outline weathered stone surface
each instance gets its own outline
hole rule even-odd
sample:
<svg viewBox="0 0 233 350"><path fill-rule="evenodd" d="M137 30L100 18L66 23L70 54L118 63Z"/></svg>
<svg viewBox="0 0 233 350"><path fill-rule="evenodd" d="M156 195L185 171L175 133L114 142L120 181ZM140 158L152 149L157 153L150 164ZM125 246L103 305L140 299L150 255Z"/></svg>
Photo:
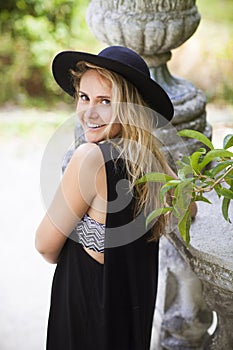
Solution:
<svg viewBox="0 0 233 350"><path fill-rule="evenodd" d="M197 217L193 223L191 229L191 240L189 249L187 250L179 237L173 232L169 237L182 256L189 264L197 276L202 280L203 286L203 294L207 304L211 310L216 311L218 320L218 326L212 336L205 343L204 349L213 350L217 350L221 349L228 350L232 350L233 346L233 335L232 331L233 313L233 226L224 220L221 214L221 201L214 192L208 194L208 198L213 204L209 205L205 203L199 203L198 208L198 213ZM231 206L229 212L231 220L233 220L233 211Z"/></svg>
<svg viewBox="0 0 233 350"><path fill-rule="evenodd" d="M185 154L190 154L203 145L194 139L186 139L185 142L178 140L175 132L184 129L191 129L199 131L209 138L211 138L212 132L211 126L206 123L206 99L204 94L191 83L183 79L172 76L168 70L166 64L163 64L158 67L153 67L150 69L151 75L166 91L172 100L174 107L174 116L171 124L175 127L175 131L170 127L166 127L156 130L156 136L161 140L166 140L166 146L169 152L166 151L169 164L175 169L174 163Z"/></svg>
<svg viewBox="0 0 233 350"><path fill-rule="evenodd" d="M190 252L201 260L204 258L206 262L209 262L210 266L208 277L212 282L216 283L216 281L221 282L222 287L231 291L233 291L233 239L233 225L228 222L222 217L221 208L222 199L219 199L215 192L208 193L209 200L214 204L210 205L203 203L198 203L199 211L198 219L193 223L191 231L191 241ZM229 215L232 222L233 220L233 208L231 203L229 210ZM229 276L225 274L223 269L231 271L231 282L230 284ZM201 270L196 269L201 275ZM203 275L207 275L205 271Z"/></svg>
<svg viewBox="0 0 233 350"><path fill-rule="evenodd" d="M208 304L211 309L216 311L218 318L218 326L214 333L211 337L206 343L204 349L207 350L217 350L221 349L228 350L232 350L233 346L233 334L232 330L233 320L233 296L232 291L227 290L222 288L217 285L209 283L204 282L204 295L206 300ZM232 275L225 271L225 275L229 274L229 283L233 283Z"/></svg>
<svg viewBox="0 0 233 350"><path fill-rule="evenodd" d="M141 55L149 56L163 54L179 46L189 38L195 32L200 20L200 16L195 5L195 0L177 0L156 1L142 0L130 1L112 0L92 0L87 11L87 22L97 39L110 45L120 45L127 46L133 49Z"/></svg>
<svg viewBox="0 0 233 350"><path fill-rule="evenodd" d="M160 243L160 276L155 316L154 319L153 333L151 345L151 350L170 349L188 350L189 349L201 350L205 341L208 337L207 331L211 324L212 320L212 315L205 302L202 295L203 291L202 283L186 262L180 255L173 245L164 236Z"/></svg>

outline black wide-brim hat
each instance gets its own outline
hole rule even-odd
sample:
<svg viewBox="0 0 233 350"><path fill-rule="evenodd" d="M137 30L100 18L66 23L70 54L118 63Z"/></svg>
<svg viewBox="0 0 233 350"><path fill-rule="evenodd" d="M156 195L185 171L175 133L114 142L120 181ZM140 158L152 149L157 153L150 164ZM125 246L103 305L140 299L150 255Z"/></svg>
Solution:
<svg viewBox="0 0 233 350"><path fill-rule="evenodd" d="M169 97L162 87L150 77L150 71L145 61L134 51L128 48L120 46L110 46L101 51L98 55L83 52L71 51L64 51L57 54L53 61L52 67L52 71L55 79L58 84L65 92L74 97L75 95L75 89L72 81L72 77L70 70L75 70L77 62L84 61L109 70L118 73L135 86L149 107L165 118L159 118L159 126L162 126L172 119L174 111L172 103Z"/></svg>

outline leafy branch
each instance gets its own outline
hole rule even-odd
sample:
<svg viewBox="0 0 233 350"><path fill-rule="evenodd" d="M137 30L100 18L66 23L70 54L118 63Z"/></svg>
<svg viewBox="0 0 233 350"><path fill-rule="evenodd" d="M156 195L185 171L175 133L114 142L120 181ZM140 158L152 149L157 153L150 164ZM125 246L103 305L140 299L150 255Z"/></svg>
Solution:
<svg viewBox="0 0 233 350"><path fill-rule="evenodd" d="M171 205L155 209L148 215L146 223L148 225L159 216L169 212L173 214L178 221L178 229L187 246L189 245L190 239L190 231L191 219L190 206L192 202L202 201L209 204L213 204L204 195L214 190L222 201L221 211L223 216L226 221L230 222L229 213L230 200L233 200L233 153L227 149L233 146L233 134L228 135L223 139L223 149L215 149L211 141L204 135L198 131L190 130L181 130L178 135L184 137L193 138L199 141L209 149L208 151L203 147L194 152L189 156L184 156L176 162L178 172L177 179L162 173L153 172L146 175L137 180L136 184L148 182L159 182L163 184L159 193L159 198L162 204L168 192L172 193L171 200Z"/></svg>

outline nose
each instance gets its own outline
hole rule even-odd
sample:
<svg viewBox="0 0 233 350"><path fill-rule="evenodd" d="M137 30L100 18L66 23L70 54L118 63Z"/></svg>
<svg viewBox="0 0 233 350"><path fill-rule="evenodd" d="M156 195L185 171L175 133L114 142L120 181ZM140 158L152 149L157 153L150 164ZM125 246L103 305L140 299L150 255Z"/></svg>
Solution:
<svg viewBox="0 0 233 350"><path fill-rule="evenodd" d="M87 119L94 119L98 118L99 114L98 113L96 106L90 106L85 110L84 115L84 117Z"/></svg>

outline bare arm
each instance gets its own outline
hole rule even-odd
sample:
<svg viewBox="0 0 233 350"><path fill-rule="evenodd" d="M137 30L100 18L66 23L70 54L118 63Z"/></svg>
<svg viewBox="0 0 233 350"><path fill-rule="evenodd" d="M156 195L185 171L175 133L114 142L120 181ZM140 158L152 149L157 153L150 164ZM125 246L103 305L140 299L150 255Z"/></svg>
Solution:
<svg viewBox="0 0 233 350"><path fill-rule="evenodd" d="M87 211L96 195L96 188L95 184L96 178L96 174L102 162L102 156L98 147L94 144L87 143L79 147L74 154L66 170L53 200L47 212L41 222L36 232L35 247L49 263L56 263L62 248L67 238L77 223Z"/></svg>

